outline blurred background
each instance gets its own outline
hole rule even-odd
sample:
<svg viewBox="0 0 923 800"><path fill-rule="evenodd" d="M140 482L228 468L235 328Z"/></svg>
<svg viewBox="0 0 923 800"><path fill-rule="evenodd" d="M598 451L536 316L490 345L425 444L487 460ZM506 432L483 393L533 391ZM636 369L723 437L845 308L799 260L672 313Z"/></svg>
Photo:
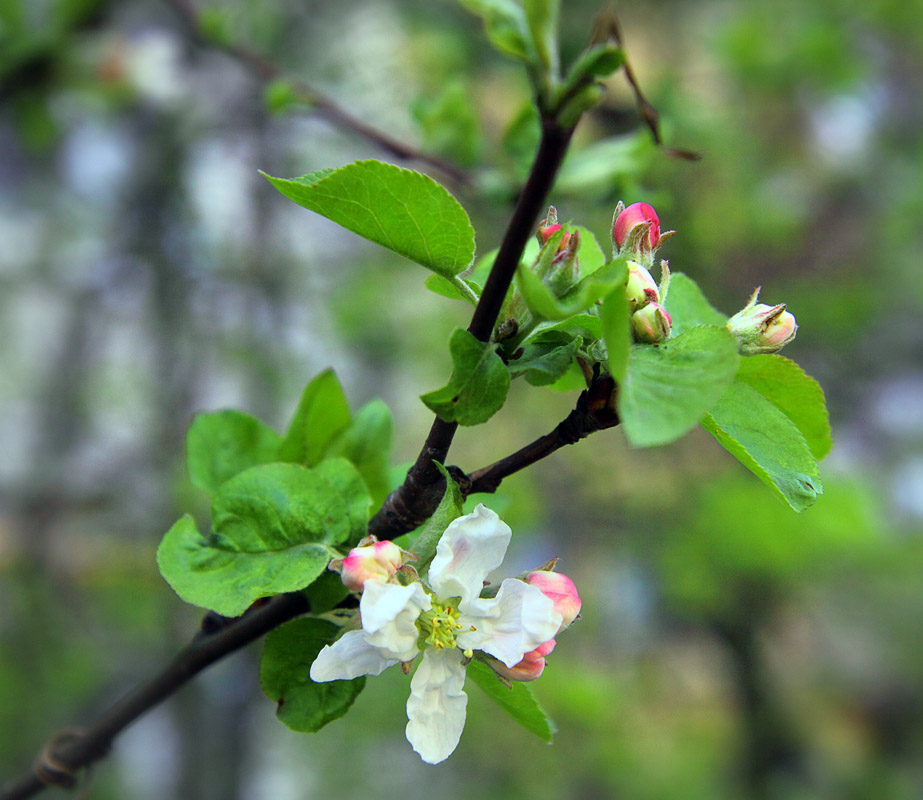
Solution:
<svg viewBox="0 0 923 800"><path fill-rule="evenodd" d="M552 198L562 217L589 226L604 242L616 200L651 202L677 236L660 252L730 314L760 285L765 303L787 302L802 327L787 352L825 387L837 446L821 467L827 494L802 516L792 512L700 430L669 447L632 452L617 429L598 434L506 482L491 503L517 532L507 563L512 574L557 556L584 596L584 617L562 639L535 691L560 730L551 748L530 737L471 686L467 728L455 756L438 768L422 765L403 737L407 680L397 672L371 680L350 714L315 735L294 734L278 723L258 684L259 644L224 661L128 730L94 773L93 798L228 800L394 797L409 798L918 798L923 796L923 289L923 6L887 0L625 1L615 6L638 79L661 114L667 143L703 154L697 163L669 158L652 144L621 75L613 77L603 105L584 121ZM293 102L284 84L268 84L213 43L237 43L261 54L368 123L461 167L464 182L419 162L404 162L446 183L472 215L481 253L496 247L537 139L519 66L489 48L478 20L452 2L424 0L209 0L196 5L207 41L198 40L166 0L1 0L0 19L0 782L25 770L41 743L62 728L87 721L170 658L196 631L202 611L183 605L158 575L153 554L163 533L185 509L207 519L204 497L186 483L182 461L184 432L196 410L236 406L283 428L308 378L333 365L355 406L381 396L395 413L394 465L413 460L432 419L417 397L445 383L448 333L469 321L469 306L427 292L425 271L284 200L256 172L289 176L389 153ZM515 383L507 407L483 428L461 430L451 460L469 472L552 429L577 396ZM589 39L597 3L567 0L563 16L563 57L568 63Z"/></svg>

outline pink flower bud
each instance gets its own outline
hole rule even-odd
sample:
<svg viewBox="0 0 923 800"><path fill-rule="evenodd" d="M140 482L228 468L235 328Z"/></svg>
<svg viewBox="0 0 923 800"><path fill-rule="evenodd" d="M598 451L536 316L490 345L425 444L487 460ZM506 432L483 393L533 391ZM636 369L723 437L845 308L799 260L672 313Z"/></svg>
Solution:
<svg viewBox="0 0 923 800"><path fill-rule="evenodd" d="M523 656L522 660L510 668L498 660L491 659L489 663L495 672L511 681L530 682L540 677L546 665L545 657L552 652L556 644L555 640L551 639Z"/></svg>
<svg viewBox="0 0 923 800"><path fill-rule="evenodd" d="M361 592L367 579L385 582L391 580L403 564L403 554L400 548L391 541L379 541L369 545L353 548L347 557L342 560L341 577L344 584L352 591Z"/></svg>
<svg viewBox="0 0 923 800"><path fill-rule="evenodd" d="M738 341L739 352L745 356L777 352L795 338L798 327L794 316L786 310L786 304L771 306L757 302L760 289L758 286L745 307L731 318L727 324L728 329Z"/></svg>
<svg viewBox="0 0 923 800"><path fill-rule="evenodd" d="M647 203L639 202L629 206L616 216L613 225L612 234L613 240L620 253L627 243L631 247L632 234L638 226L649 225L647 235L642 237L637 245L638 249L653 251L657 249L660 241L660 224L659 219L653 207Z"/></svg>
<svg viewBox="0 0 923 800"><path fill-rule="evenodd" d="M628 299L631 311L636 311L651 302L659 302L660 298L657 285L647 268L633 261L628 261L629 274L626 286L626 295Z"/></svg>
<svg viewBox="0 0 923 800"><path fill-rule="evenodd" d="M658 302L650 302L649 304L632 314L631 319L633 331L636 341L651 344L658 344L666 341L670 338L672 327L672 319L667 311Z"/></svg>
<svg viewBox="0 0 923 800"><path fill-rule="evenodd" d="M526 575L525 582L536 587L547 597L553 601L555 611L562 615L562 622L558 632L568 627L579 614L582 603L574 584L567 576L561 573L543 570L536 570Z"/></svg>
<svg viewBox="0 0 923 800"><path fill-rule="evenodd" d="M539 239L541 244L543 245L558 231L562 229L562 225L557 223L555 224L548 225L539 228Z"/></svg>

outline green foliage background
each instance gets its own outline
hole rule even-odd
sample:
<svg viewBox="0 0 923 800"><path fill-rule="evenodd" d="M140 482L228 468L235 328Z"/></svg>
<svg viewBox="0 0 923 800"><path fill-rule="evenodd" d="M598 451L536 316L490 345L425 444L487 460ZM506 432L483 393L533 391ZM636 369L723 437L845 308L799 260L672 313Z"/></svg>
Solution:
<svg viewBox="0 0 923 800"><path fill-rule="evenodd" d="M494 504L516 531L511 557L523 570L557 555L584 595L584 617L563 637L535 691L559 727L553 748L522 732L472 686L468 724L457 753L439 768L422 766L403 739L406 678L388 673L370 681L349 715L312 737L281 727L259 687L258 646L216 667L129 731L96 773L93 797L106 798L504 797L555 798L917 798L922 794L923 684L918 636L923 624L923 422L921 220L923 216L923 12L910 3L764 0L705 2L635 2L617 7L634 69L662 117L668 144L702 152L698 164L669 159L651 144L621 77L612 78L602 107L583 122L552 199L561 214L604 236L616 200L652 202L675 236L661 254L696 280L724 314L740 308L758 283L766 302L788 302L802 327L788 351L827 391L837 445L822 466L825 496L797 516L700 430L666 448L630 450L618 429L599 434L505 483ZM186 427L197 409L242 408L282 430L308 378L334 365L354 410L378 396L393 410L396 463L412 460L432 418L418 396L446 382L451 331L467 324L471 307L426 291L423 271L283 199L257 173L298 175L386 153L294 105L284 83L264 87L226 56L191 44L167 5L129 0L10 1L0 6L0 634L0 780L19 772L56 730L86 721L168 658L194 631L200 615L175 597L158 574L153 553L164 531L189 507L206 519L206 495L187 481L182 450ZM465 166L473 183L451 187L471 215L481 256L495 247L537 140L524 78L515 63L491 50L476 19L452 2L259 3L202 2L211 36L251 45L370 123ZM461 431L451 460L470 471L549 430L572 406L573 397L513 381L507 406L484 427ZM565 64L585 45L596 5L570 0L562 17ZM364 414L372 425L384 414L375 404Z"/></svg>

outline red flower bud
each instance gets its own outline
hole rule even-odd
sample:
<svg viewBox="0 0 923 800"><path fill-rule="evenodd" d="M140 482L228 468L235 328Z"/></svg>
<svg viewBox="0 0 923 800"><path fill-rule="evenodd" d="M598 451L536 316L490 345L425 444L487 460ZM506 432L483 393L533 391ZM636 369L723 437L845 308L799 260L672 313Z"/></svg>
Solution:
<svg viewBox="0 0 923 800"><path fill-rule="evenodd" d="M640 246L642 250L646 249L652 251L656 250L660 241L660 222L655 210L650 204L639 202L626 207L613 222L612 237L619 252L630 241L632 231L639 226L649 224L649 229L646 236L641 239Z"/></svg>

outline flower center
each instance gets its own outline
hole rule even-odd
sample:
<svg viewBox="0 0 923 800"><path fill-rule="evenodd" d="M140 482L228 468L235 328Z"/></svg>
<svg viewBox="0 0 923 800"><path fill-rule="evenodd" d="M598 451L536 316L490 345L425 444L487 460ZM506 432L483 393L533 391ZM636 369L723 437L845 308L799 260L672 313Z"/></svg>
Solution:
<svg viewBox="0 0 923 800"><path fill-rule="evenodd" d="M459 620L461 615L453 599L443 603L433 598L431 610L421 613L417 621L423 637L423 642L439 650L456 647L456 635L463 627Z"/></svg>

